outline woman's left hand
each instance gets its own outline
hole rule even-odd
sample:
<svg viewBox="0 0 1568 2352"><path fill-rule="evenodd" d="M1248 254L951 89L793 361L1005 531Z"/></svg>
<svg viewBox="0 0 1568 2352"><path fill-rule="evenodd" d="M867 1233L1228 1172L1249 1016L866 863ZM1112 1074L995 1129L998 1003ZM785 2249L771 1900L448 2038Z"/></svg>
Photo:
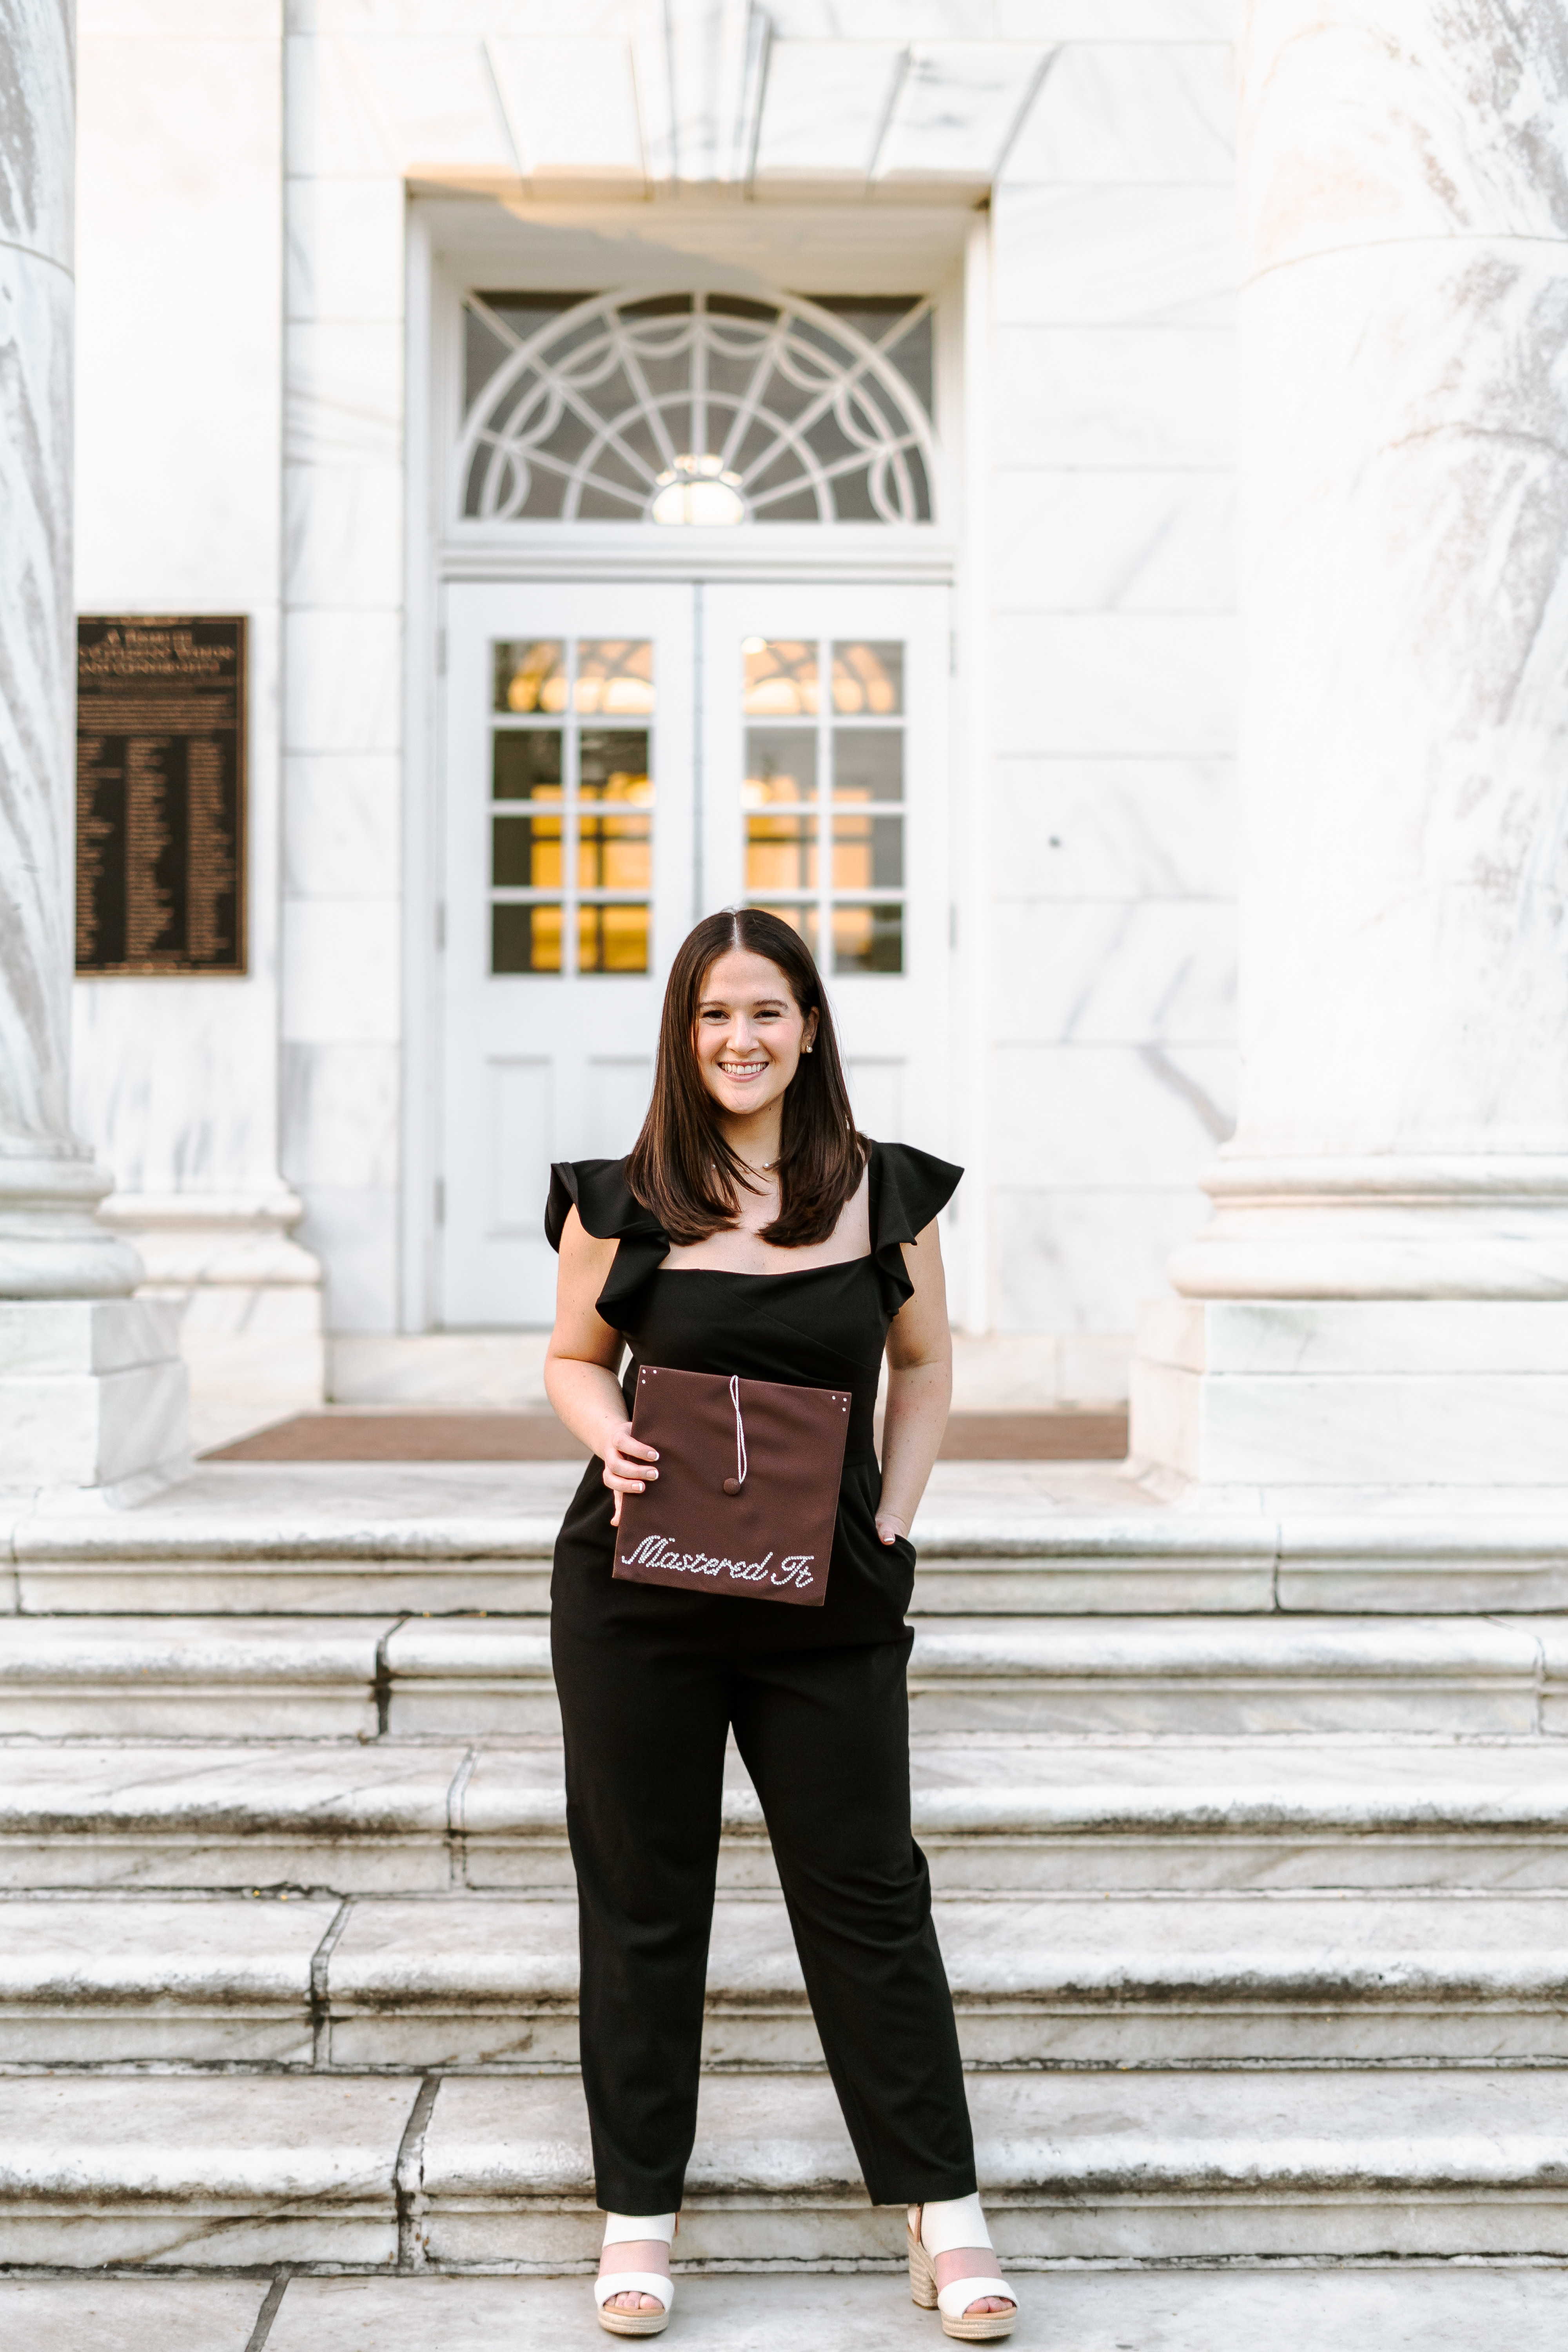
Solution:
<svg viewBox="0 0 1568 2352"><path fill-rule="evenodd" d="M879 1510L876 1515L876 1525L879 1539L885 1546L891 1547L897 1536L908 1537L910 1524L895 1515Z"/></svg>

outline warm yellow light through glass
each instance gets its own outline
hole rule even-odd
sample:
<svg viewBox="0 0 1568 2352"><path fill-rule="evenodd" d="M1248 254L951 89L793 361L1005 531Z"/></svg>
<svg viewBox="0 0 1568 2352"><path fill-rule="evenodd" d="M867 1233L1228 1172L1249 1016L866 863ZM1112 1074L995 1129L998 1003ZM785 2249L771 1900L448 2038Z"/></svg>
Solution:
<svg viewBox="0 0 1568 2352"><path fill-rule="evenodd" d="M748 902L760 906L796 930L804 938L814 957L817 951L818 923L816 908L814 904L788 903L754 900Z"/></svg>
<svg viewBox="0 0 1568 2352"><path fill-rule="evenodd" d="M816 889L817 879L817 831L816 819L810 816L752 815L746 821L746 887L749 893Z"/></svg>
<svg viewBox="0 0 1568 2352"><path fill-rule="evenodd" d="M582 889L647 890L651 886L651 849L649 824L647 819L584 817L579 825L578 883Z"/></svg>
<svg viewBox="0 0 1568 2352"><path fill-rule="evenodd" d="M835 641L832 653L834 711L846 716L889 717L902 713L904 647L899 641Z"/></svg>
<svg viewBox="0 0 1568 2352"><path fill-rule="evenodd" d="M901 816L856 815L835 817L833 831L833 886L836 891L900 889L903 883L903 821Z"/></svg>
<svg viewBox="0 0 1568 2352"><path fill-rule="evenodd" d="M534 972L559 973L562 968L563 911L559 904L521 904L510 902L494 905L491 909L492 936L491 973L500 976Z"/></svg>
<svg viewBox="0 0 1568 2352"><path fill-rule="evenodd" d="M584 640L579 642L574 705L578 714L634 717L652 714L655 708L652 649L649 640Z"/></svg>
<svg viewBox="0 0 1568 2352"><path fill-rule="evenodd" d="M820 706L819 659L815 641L769 641L752 638L742 641L744 667L742 707L747 716L785 718L815 715Z"/></svg>
<svg viewBox="0 0 1568 2352"><path fill-rule="evenodd" d="M903 908L899 902L864 907L836 905L832 910L833 967L836 973L872 972L897 973L903 970Z"/></svg>
<svg viewBox="0 0 1568 2352"><path fill-rule="evenodd" d="M649 961L649 910L647 905L584 905L578 908L578 969L584 973L640 973L647 971Z"/></svg>
<svg viewBox="0 0 1568 2352"><path fill-rule="evenodd" d="M492 822L492 885L497 887L560 888L563 879L561 821L498 816Z"/></svg>
<svg viewBox="0 0 1568 2352"><path fill-rule="evenodd" d="M494 646L494 709L517 713L558 712L565 709L566 687L563 642L557 640L498 641Z"/></svg>

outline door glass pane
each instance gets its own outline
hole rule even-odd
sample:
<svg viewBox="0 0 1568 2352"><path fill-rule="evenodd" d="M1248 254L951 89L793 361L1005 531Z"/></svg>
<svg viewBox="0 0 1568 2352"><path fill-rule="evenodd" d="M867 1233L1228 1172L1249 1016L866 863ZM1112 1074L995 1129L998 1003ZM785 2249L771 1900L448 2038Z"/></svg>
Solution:
<svg viewBox="0 0 1568 2352"><path fill-rule="evenodd" d="M647 819L584 816L579 821L578 882L582 890L647 891L651 887L651 847L649 824Z"/></svg>
<svg viewBox="0 0 1568 2352"><path fill-rule="evenodd" d="M802 935L814 957L818 954L818 925L816 906L812 903L784 903L770 901L756 901L758 905L795 929Z"/></svg>
<svg viewBox="0 0 1568 2352"><path fill-rule="evenodd" d="M747 818L746 863L746 887L748 892L813 891L817 887L816 818L805 815L752 815Z"/></svg>
<svg viewBox="0 0 1568 2352"><path fill-rule="evenodd" d="M537 972L559 973L562 967L563 923L560 904L502 903L492 906L492 940L491 971L499 975Z"/></svg>
<svg viewBox="0 0 1568 2352"><path fill-rule="evenodd" d="M527 799L558 801L563 797L563 736L559 730L530 728L496 730L493 737L493 796L497 801Z"/></svg>
<svg viewBox="0 0 1568 2352"><path fill-rule="evenodd" d="M772 803L790 803L814 801L816 791L817 744L816 729L749 728L745 739L745 772L742 794L746 806L758 806Z"/></svg>
<svg viewBox="0 0 1568 2352"><path fill-rule="evenodd" d="M494 709L498 711L558 713L566 708L566 677L563 643L558 640L500 641L494 647Z"/></svg>
<svg viewBox="0 0 1568 2352"><path fill-rule="evenodd" d="M744 678L742 706L747 717L796 717L816 715L820 701L818 646L815 641L771 641L757 637L743 640Z"/></svg>
<svg viewBox="0 0 1568 2352"><path fill-rule="evenodd" d="M834 820L833 887L836 892L899 889L903 886L902 816L839 816Z"/></svg>
<svg viewBox="0 0 1568 2352"><path fill-rule="evenodd" d="M542 888L559 891L563 884L562 832L560 818L538 820L526 817L497 816L492 821L492 885L499 888Z"/></svg>
<svg viewBox="0 0 1568 2352"><path fill-rule="evenodd" d="M800 929L831 940L833 969L837 973L896 973L904 971L905 817L900 813L904 795L905 646L899 640L840 639L827 643L754 637L742 640L744 711L774 722L746 727L743 788L746 896L754 904L795 905ZM816 809L823 775L832 779L831 856L826 854ZM825 669L831 678L831 703L822 709L819 688ZM803 901L815 901L809 930Z"/></svg>
<svg viewBox="0 0 1568 2352"><path fill-rule="evenodd" d="M584 640L579 644L574 708L582 715L632 716L652 715L655 703L650 641Z"/></svg>
<svg viewBox="0 0 1568 2352"><path fill-rule="evenodd" d="M833 968L836 974L860 972L897 973L903 969L902 933L903 910L899 901L889 904L863 905L836 904L833 909Z"/></svg>
<svg viewBox="0 0 1568 2352"><path fill-rule="evenodd" d="M491 972L496 975L641 973L649 969L654 796L650 728L592 722L651 715L655 700L651 640L591 639L506 640L493 646L490 854L491 902ZM558 727L528 723L536 712L561 713Z"/></svg>
<svg viewBox="0 0 1568 2352"><path fill-rule="evenodd" d="M843 727L834 730L834 796L840 802L899 802L903 796L903 730Z"/></svg>
<svg viewBox="0 0 1568 2352"><path fill-rule="evenodd" d="M578 911L578 970L584 973L645 973L648 969L649 940L649 910L647 905L580 905Z"/></svg>
<svg viewBox="0 0 1568 2352"><path fill-rule="evenodd" d="M647 730L609 731L583 730L580 738L579 792L584 800L645 803L651 799L652 790L648 768L648 735Z"/></svg>
<svg viewBox="0 0 1568 2352"><path fill-rule="evenodd" d="M903 645L899 641L835 641L832 651L834 712L847 717L858 716L885 717L901 715L903 709Z"/></svg>

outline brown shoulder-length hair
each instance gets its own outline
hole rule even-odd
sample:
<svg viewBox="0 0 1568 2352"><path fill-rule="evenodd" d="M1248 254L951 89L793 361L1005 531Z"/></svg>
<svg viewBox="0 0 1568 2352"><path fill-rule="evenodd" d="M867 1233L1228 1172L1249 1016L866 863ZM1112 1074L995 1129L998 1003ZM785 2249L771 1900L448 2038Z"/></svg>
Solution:
<svg viewBox="0 0 1568 2352"><path fill-rule="evenodd" d="M741 1192L748 1187L742 1163L722 1139L718 1108L700 1076L695 1040L698 1013L706 978L719 957L739 948L777 965L802 1015L818 1015L813 1052L804 1056L784 1097L778 1175L781 1211L760 1237L781 1247L805 1245L827 1238L861 1179L869 1146L855 1128L833 1022L815 961L800 934L773 913L751 908L721 911L697 923L676 954L664 997L652 1100L644 1126L626 1163L627 1182L635 1197L656 1216L673 1243L689 1245L739 1223Z"/></svg>

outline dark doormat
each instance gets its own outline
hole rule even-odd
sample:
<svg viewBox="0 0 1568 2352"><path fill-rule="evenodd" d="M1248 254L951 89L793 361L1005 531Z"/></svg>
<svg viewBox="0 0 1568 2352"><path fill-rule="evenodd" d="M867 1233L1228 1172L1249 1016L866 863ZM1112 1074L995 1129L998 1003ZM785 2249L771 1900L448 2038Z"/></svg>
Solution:
<svg viewBox="0 0 1568 2352"><path fill-rule="evenodd" d="M1122 1460L1128 1453L1128 1418L1125 1412L955 1412L950 1417L938 1458L946 1461L1029 1460L1070 1461Z"/></svg>
<svg viewBox="0 0 1568 2352"><path fill-rule="evenodd" d="M203 1455L208 1461L387 1463L440 1462L585 1461L589 1451L551 1414L500 1412L394 1412L369 1413L330 1411L299 1414ZM1117 1460L1127 1454L1127 1416L1114 1412L1045 1412L1037 1413L958 1413L951 1417L939 1458L948 1461L1024 1460Z"/></svg>

